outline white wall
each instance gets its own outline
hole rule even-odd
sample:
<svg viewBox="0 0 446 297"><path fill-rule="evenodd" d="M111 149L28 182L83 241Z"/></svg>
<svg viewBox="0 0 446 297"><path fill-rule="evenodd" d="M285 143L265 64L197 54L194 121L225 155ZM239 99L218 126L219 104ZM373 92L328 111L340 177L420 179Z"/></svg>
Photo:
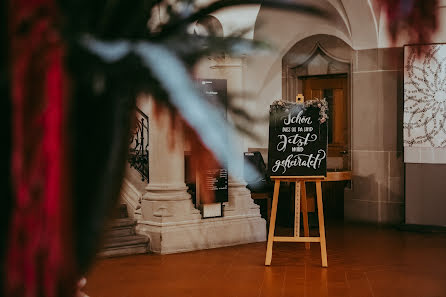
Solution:
<svg viewBox="0 0 446 297"><path fill-rule="evenodd" d="M216 17L222 23L224 34L224 36L228 36L241 30L247 30L244 37L249 39L253 39L254 35L254 27L260 7L260 5L251 5L247 6L243 6L225 9L211 14Z"/></svg>

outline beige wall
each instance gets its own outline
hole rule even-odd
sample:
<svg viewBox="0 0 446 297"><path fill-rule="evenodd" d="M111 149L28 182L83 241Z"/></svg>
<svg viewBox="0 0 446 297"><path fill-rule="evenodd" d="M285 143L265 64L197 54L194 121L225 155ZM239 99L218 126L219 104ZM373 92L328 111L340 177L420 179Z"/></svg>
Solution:
<svg viewBox="0 0 446 297"><path fill-rule="evenodd" d="M352 162L353 177L352 189L345 192L345 218L351 220L384 223L400 223L404 221L404 172L401 137L402 123L402 104L403 100L402 89L402 49L397 47L392 49L381 49L359 50L355 54L352 78Z"/></svg>
<svg viewBox="0 0 446 297"><path fill-rule="evenodd" d="M431 225L442 226L446 226L446 187L444 182L446 174L446 165L430 164L406 164L406 224L413 224Z"/></svg>
<svg viewBox="0 0 446 297"><path fill-rule="evenodd" d="M267 39L276 46L277 51L269 57L251 58L248 65L247 85L257 92L256 103L248 107L258 113L267 114L269 104L282 97L282 57L299 41L309 36L320 34L332 35L344 41L353 48L351 79L352 92L351 105L352 119L351 130L353 182L351 190L346 190L345 205L345 215L348 220L388 223L401 223L404 219L404 176L401 142L398 142L398 120L401 116L397 109L402 107L401 78L401 63L394 63L394 54L400 55L401 49L378 49L378 25L374 15L375 8L370 6L368 1L341 1L345 4L342 9L333 6L338 12L338 17L331 20L325 20L309 17L298 17L294 15L275 11L260 11L258 21L262 24L255 33L255 39ZM267 147L268 122L255 126L257 132L266 136L261 143L247 143L251 146ZM337 55L336 43L330 43L323 48L329 48L333 55ZM306 54L306 48L302 48L302 55ZM370 50L362 48L375 48Z"/></svg>

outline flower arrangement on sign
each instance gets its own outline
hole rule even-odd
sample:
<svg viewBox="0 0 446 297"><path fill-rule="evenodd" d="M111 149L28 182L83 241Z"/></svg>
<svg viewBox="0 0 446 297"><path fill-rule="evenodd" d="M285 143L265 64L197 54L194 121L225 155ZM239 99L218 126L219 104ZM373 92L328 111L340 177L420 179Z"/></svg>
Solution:
<svg viewBox="0 0 446 297"><path fill-rule="evenodd" d="M309 107L311 106L320 108L319 113L319 119L318 119L321 124L327 121L328 117L329 118L327 113L328 109L328 103L326 99L326 98L321 99L315 98L311 100L308 100L303 103L305 107ZM274 101L270 107L270 111L290 107L290 106L296 104L300 104L298 103L292 102L281 100L283 99L279 99Z"/></svg>

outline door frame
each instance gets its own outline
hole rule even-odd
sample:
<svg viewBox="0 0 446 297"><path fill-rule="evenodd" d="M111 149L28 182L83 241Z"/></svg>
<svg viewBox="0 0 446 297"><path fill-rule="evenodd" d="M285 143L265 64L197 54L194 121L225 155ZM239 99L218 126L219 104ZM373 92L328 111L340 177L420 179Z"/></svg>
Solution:
<svg viewBox="0 0 446 297"><path fill-rule="evenodd" d="M336 143L329 144L328 151L332 153L332 157L337 157L342 156L344 161L343 162L343 169L351 169L350 151L351 145L351 140L349 118L349 95L350 91L349 84L348 73L341 73L337 74L317 75L310 75L300 76L296 77L301 81L301 88L299 91L305 94L304 86L305 88L306 83L304 82L312 80L314 81L321 80L327 80L328 85L329 84L334 86L333 83L344 90L345 94L343 105L344 105L345 119L344 128L342 133L347 133L343 135L343 139L342 143ZM341 79L341 82L328 81L329 80L337 80ZM342 155L343 150L347 152L347 156Z"/></svg>

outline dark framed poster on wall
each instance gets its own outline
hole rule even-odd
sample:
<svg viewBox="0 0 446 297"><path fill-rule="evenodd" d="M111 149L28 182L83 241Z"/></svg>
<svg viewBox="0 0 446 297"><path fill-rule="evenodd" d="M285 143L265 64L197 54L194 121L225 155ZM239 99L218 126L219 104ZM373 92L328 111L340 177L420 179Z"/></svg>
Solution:
<svg viewBox="0 0 446 297"><path fill-rule="evenodd" d="M223 115L226 119L227 101L227 79L198 79L197 81L198 87L202 94L207 98L209 102L220 107L225 111Z"/></svg>
<svg viewBox="0 0 446 297"><path fill-rule="evenodd" d="M199 202L201 205L203 217L215 217L222 216L221 206L217 207L216 203L220 205L224 202L228 202L228 174L227 169L219 167L220 168L211 168L204 172L204 180L199 181L197 192L202 188L203 191L211 191L214 193L215 201L214 205L210 204L203 204ZM224 117L226 118L227 87L227 80L223 79L198 79L197 82L198 88L210 103L220 107L224 112Z"/></svg>
<svg viewBox="0 0 446 297"><path fill-rule="evenodd" d="M281 101L274 102L270 107L269 139L268 150L268 172L270 176L326 176L327 170L327 102L324 100L311 100L303 103L296 103Z"/></svg>

